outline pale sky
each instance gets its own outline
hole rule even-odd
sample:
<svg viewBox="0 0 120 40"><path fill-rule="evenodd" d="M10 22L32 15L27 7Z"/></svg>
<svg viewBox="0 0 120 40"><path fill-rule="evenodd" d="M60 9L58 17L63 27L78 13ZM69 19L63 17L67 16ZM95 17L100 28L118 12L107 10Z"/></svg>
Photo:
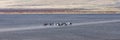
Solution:
<svg viewBox="0 0 120 40"><path fill-rule="evenodd" d="M111 7L115 9L115 7L119 7L120 7L120 0L0 0L0 8L110 8L108 7L112 8ZM116 9L117 9L118 8L116 8Z"/></svg>

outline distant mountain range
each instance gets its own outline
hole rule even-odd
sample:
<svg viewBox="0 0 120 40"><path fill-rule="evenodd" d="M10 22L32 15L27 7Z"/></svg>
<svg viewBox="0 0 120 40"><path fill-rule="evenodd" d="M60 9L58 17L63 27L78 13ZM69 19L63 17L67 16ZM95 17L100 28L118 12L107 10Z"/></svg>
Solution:
<svg viewBox="0 0 120 40"><path fill-rule="evenodd" d="M99 10L120 10L120 0L0 0L0 5L1 3L0 7L1 11L3 9L47 9L45 8L51 9L49 8L56 9L67 9L65 8L72 9L79 8L80 9L84 9L82 10L86 9L89 10L87 9L92 10L96 10L94 9Z"/></svg>

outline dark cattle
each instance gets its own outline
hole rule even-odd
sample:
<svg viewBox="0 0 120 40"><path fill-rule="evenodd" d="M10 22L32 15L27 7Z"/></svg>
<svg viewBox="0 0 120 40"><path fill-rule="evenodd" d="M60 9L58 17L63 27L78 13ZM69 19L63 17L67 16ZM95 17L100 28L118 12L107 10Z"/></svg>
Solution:
<svg viewBox="0 0 120 40"><path fill-rule="evenodd" d="M67 24L65 23L60 24L63 26L67 26Z"/></svg>
<svg viewBox="0 0 120 40"><path fill-rule="evenodd" d="M72 23L68 22L64 23L45 23L44 26L63 26L72 25Z"/></svg>
<svg viewBox="0 0 120 40"><path fill-rule="evenodd" d="M71 25L72 25L72 23L68 24Z"/></svg>
<svg viewBox="0 0 120 40"><path fill-rule="evenodd" d="M47 26L49 24L44 24L44 26Z"/></svg>

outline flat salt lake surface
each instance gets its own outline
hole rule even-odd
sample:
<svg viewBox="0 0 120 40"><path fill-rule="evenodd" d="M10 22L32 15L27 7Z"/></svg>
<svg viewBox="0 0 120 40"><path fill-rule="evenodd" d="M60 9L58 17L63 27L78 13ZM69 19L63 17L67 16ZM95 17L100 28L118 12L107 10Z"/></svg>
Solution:
<svg viewBox="0 0 120 40"><path fill-rule="evenodd" d="M44 14L38 15L39 14L34 15L36 14L25 14L27 15L23 14L25 15L21 14L22 15L18 14L20 15L15 14L17 15L13 14L4 14L0 15L0 40L120 40L120 14L99 14L101 15L93 14L81 14L83 15L77 14L66 14L68 15L64 14L46 14L48 15ZM47 27L42 25L45 23L53 23L56 22L72 22L73 24L74 25L66 26L61 26L63 27L55 26L54 27L52 26Z"/></svg>

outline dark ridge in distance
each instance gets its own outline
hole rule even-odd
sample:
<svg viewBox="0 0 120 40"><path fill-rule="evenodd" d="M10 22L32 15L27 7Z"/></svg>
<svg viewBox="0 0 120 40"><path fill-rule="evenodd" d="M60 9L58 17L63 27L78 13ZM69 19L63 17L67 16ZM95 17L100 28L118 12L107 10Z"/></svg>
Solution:
<svg viewBox="0 0 120 40"><path fill-rule="evenodd" d="M92 10L90 9L79 8L69 9L65 8L67 9L0 9L0 12L55 12L53 11L62 12L67 11L80 10Z"/></svg>

